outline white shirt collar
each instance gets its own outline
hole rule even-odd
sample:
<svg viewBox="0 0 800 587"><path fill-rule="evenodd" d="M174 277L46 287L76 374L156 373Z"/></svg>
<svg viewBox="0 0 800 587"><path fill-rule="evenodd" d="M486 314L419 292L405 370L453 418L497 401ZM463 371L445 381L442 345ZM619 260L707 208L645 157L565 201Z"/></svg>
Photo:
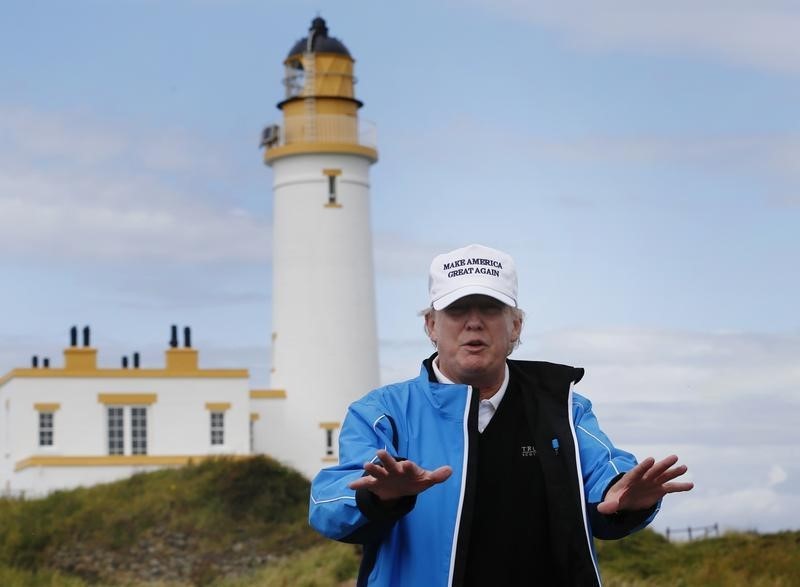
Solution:
<svg viewBox="0 0 800 587"><path fill-rule="evenodd" d="M504 379L498 391L491 397L486 400L481 400L484 402L489 402L495 410L498 408L506 392L510 377L508 364L505 363ZM434 373L436 378L439 383L448 384L455 384L442 373L438 366L438 356L432 363Z"/></svg>

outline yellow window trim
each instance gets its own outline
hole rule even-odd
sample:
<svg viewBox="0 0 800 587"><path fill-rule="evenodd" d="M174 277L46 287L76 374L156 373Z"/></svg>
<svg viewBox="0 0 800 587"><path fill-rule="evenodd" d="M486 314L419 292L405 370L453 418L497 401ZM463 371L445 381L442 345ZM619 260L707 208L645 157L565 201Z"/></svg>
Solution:
<svg viewBox="0 0 800 587"><path fill-rule="evenodd" d="M320 422L318 426L322 429L336 429L340 428L341 424L338 422Z"/></svg>
<svg viewBox="0 0 800 587"><path fill-rule="evenodd" d="M288 396L286 390L280 389L264 389L260 390L251 390L249 394L250 399L284 399Z"/></svg>
<svg viewBox="0 0 800 587"><path fill-rule="evenodd" d="M322 462L337 463L338 463L338 458L334 456L326 456L321 458Z"/></svg>
<svg viewBox="0 0 800 587"><path fill-rule="evenodd" d="M216 403L208 402L205 404L205 408L210 411L228 411L231 407L231 402L226 402Z"/></svg>
<svg viewBox="0 0 800 587"><path fill-rule="evenodd" d="M251 413L250 416L250 420L252 421L256 421L260 420L260 414L256 413Z"/></svg>
<svg viewBox="0 0 800 587"><path fill-rule="evenodd" d="M323 175L330 177L331 176L336 177L341 175L343 170L339 169L323 169L322 171Z"/></svg>
<svg viewBox="0 0 800 587"><path fill-rule="evenodd" d="M54 412L60 409L61 405L60 403L34 403L34 409L39 412Z"/></svg>
<svg viewBox="0 0 800 587"><path fill-rule="evenodd" d="M98 403L109 405L129 405L133 404L142 405L150 405L156 403L157 399L157 394L151 393L100 393L98 396Z"/></svg>

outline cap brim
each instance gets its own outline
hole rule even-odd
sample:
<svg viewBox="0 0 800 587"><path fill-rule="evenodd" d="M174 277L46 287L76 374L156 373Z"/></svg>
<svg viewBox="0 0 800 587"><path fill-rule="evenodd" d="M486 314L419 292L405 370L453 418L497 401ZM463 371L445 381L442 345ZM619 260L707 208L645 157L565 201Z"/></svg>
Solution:
<svg viewBox="0 0 800 587"><path fill-rule="evenodd" d="M470 295L485 295L493 298L511 307L516 307L516 301L512 298L498 291L488 287L479 285L469 285L458 289L443 296L432 303L432 307L436 310L442 310L457 300Z"/></svg>

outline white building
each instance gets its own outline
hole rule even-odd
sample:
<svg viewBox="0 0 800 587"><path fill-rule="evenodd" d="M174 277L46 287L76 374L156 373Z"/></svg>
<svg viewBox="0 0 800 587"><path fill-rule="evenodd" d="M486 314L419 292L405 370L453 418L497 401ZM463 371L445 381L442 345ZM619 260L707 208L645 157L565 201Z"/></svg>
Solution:
<svg viewBox="0 0 800 587"><path fill-rule="evenodd" d="M280 458L311 478L324 464L337 461L338 432L348 404L379 384L379 374L370 217L369 167L378 160L373 127L359 120L360 102L354 94L354 61L345 45L329 35L324 19L314 18L308 35L292 47L285 61L285 99L278 104L283 116L282 124L266 127L263 138L265 162L272 168L274 198L272 387L287 393L279 426L260 426L267 447L281 444Z"/></svg>
<svg viewBox="0 0 800 587"><path fill-rule="evenodd" d="M89 345L89 329L84 328L84 346L77 345L77 329L73 327L70 346L64 350L63 366L39 365L35 358L31 367L14 369L0 379L0 405L3 411L0 420L0 486L5 494L41 495L53 490L110 481L155 468L178 465L218 455L249 455L254 451L251 424L261 413L252 409L251 398L266 393L249 390L249 373L243 369L201 369L198 363L198 351L190 346L190 331L185 329L184 346L179 348L175 326L163 368L140 368L137 355L130 367L100 368L97 364L97 350Z"/></svg>
<svg viewBox="0 0 800 587"><path fill-rule="evenodd" d="M329 36L324 20L315 18L307 36L294 45L286 59L285 99L277 105L283 114L282 124L269 126L263 133L264 161L272 167L274 182L273 315L271 389L250 390L247 369L202 369L187 328L180 348L175 326L163 368L140 368L137 355L130 366L98 368L97 350L90 346L88 327L81 347L75 327L61 367L33 364L0 377L0 493L42 495L53 490L110 481L155 468L176 466L218 455L268 454L311 477L323 466L337 461L338 432L348 404L379 384L370 214L369 167L377 161L373 128L358 120L359 101L354 96L353 60L344 44Z"/></svg>

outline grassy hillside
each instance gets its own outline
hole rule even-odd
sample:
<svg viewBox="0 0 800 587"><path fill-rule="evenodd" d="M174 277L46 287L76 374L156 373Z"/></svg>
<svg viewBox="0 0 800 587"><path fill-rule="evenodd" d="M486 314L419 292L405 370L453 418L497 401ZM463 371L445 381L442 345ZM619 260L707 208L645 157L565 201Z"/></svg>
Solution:
<svg viewBox="0 0 800 587"><path fill-rule="evenodd" d="M55 494L43 500L0 500L0 585L27 587L86 587L98 585L140 587L186 587L197 584L212 587L337 587L350 584L358 565L358 548L323 540L306 526L308 482L298 474L266 458L256 457L240 461L220 459L178 469L139 475L117 483ZM689 543L670 543L654 532L646 531L621 541L598 542L602 573L607 587L714 586L780 587L800 584L800 531L769 535L735 534Z"/></svg>
<svg viewBox="0 0 800 587"><path fill-rule="evenodd" d="M122 482L56 493L43 500L0 500L0 564L22 570L53 570L96 581L153 579L208 584L217 577L263 566L293 553L321 543L321 539L309 529L306 522L308 483L302 476L264 457L238 461L219 459L177 469L138 475Z"/></svg>
<svg viewBox="0 0 800 587"><path fill-rule="evenodd" d="M670 543L662 536L650 531L645 531L620 541L597 543L605 584L609 587L637 586L646 587L686 587L693 586L724 587L788 587L800 584L800 532L790 532L762 535L751 533L732 533L721 537L691 542Z"/></svg>

